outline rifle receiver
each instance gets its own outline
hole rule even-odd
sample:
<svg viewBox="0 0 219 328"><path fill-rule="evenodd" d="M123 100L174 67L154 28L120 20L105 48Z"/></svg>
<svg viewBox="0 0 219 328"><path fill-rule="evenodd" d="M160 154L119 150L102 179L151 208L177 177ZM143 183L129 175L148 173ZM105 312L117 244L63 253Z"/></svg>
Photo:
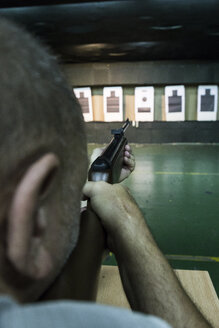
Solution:
<svg viewBox="0 0 219 328"><path fill-rule="evenodd" d="M117 183L120 175L123 164L123 160L124 148L127 143L127 140L124 134L130 123L128 119L127 119L124 125L119 129L115 129L111 131L114 136L110 143L104 151L92 164L88 173L88 177L90 181L102 181L100 180L106 181L110 183Z"/></svg>

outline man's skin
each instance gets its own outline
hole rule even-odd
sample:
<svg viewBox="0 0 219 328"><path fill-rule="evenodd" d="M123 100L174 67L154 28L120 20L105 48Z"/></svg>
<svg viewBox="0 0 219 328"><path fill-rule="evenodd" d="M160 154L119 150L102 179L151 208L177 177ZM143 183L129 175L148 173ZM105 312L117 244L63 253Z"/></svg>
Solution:
<svg viewBox="0 0 219 328"><path fill-rule="evenodd" d="M124 287L133 310L155 314L165 319L175 327L210 327L185 293L153 239L138 207L128 192L119 185L111 185L102 182L96 183L89 182L84 186L87 174L86 138L80 107L70 88L68 88L57 66L56 60L27 32L1 18L0 23L0 61L1 65L0 112L0 130L1 136L0 157L0 294L10 296L22 304L37 301L51 285L59 274L72 253L78 240L78 231L80 216L80 204L82 193L89 198L92 208L97 214L106 232L108 248L116 254Z"/></svg>
<svg viewBox="0 0 219 328"><path fill-rule="evenodd" d="M132 309L138 311L148 314L153 314L162 318L168 322L174 327L180 328L187 327L208 328L212 326L206 321L187 295L180 284L173 271L156 244L136 203L128 191L118 184L112 185L102 182L87 182L82 192L90 199L92 207L99 217L107 234L107 243L109 248L115 255L117 260L124 289Z"/></svg>

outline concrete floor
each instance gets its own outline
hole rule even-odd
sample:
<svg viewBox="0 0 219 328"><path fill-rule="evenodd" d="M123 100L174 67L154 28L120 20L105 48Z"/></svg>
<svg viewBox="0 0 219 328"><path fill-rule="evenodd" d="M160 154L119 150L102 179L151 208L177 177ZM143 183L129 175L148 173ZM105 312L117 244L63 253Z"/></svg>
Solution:
<svg viewBox="0 0 219 328"><path fill-rule="evenodd" d="M184 269L208 270L219 297L219 144L211 145L195 144L164 144L162 145L131 145L136 159L136 168L133 174L124 183L131 191L140 207L149 226L159 246L168 259L173 268ZM104 264L115 264L114 257L109 257ZM100 145L88 145L89 155L92 149Z"/></svg>

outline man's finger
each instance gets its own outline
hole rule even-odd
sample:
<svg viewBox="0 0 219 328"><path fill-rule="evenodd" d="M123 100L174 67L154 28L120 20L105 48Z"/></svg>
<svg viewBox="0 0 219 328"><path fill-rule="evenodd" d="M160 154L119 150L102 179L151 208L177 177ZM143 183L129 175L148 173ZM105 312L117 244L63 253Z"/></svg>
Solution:
<svg viewBox="0 0 219 328"><path fill-rule="evenodd" d="M125 164L129 167L127 168L134 169L135 165L135 161L134 158L130 158L124 157L124 160Z"/></svg>
<svg viewBox="0 0 219 328"><path fill-rule="evenodd" d="M132 149L130 145L128 143L125 147L125 151L126 149L131 155L132 153Z"/></svg>
<svg viewBox="0 0 219 328"><path fill-rule="evenodd" d="M124 155L127 157L130 157L131 155L129 151L125 151Z"/></svg>
<svg viewBox="0 0 219 328"><path fill-rule="evenodd" d="M95 182L88 181L88 183L87 181L83 188L83 192L82 190L84 196L90 198L91 198L93 194L93 190Z"/></svg>
<svg viewBox="0 0 219 328"><path fill-rule="evenodd" d="M134 162L135 162L135 158L134 155L130 154L130 159Z"/></svg>

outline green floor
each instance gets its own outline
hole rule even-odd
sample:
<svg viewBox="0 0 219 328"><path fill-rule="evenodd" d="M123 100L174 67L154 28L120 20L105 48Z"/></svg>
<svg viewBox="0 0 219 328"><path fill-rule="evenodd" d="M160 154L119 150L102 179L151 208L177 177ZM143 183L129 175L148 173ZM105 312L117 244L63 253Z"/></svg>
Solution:
<svg viewBox="0 0 219 328"><path fill-rule="evenodd" d="M124 184L129 187L139 205L158 244L163 252L169 260L173 268L203 270L208 270L219 297L219 144L211 145L188 144L188 145L175 144L173 145L132 145L136 160L136 168L134 172ZM110 257L106 260L106 264L111 264L115 263L114 257ZM93 144L88 147L90 155L93 148L99 146Z"/></svg>

